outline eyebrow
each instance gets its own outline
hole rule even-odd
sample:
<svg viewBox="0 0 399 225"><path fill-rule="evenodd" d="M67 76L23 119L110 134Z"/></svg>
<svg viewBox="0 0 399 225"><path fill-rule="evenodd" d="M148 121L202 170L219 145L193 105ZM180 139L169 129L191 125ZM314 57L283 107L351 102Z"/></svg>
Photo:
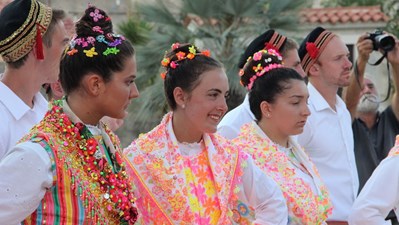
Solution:
<svg viewBox="0 0 399 225"><path fill-rule="evenodd" d="M293 95L288 98L305 98L305 96L303 95Z"/></svg>
<svg viewBox="0 0 399 225"><path fill-rule="evenodd" d="M223 92L221 90L216 88L212 88L212 89L207 90L210 91L215 91L221 93Z"/></svg>

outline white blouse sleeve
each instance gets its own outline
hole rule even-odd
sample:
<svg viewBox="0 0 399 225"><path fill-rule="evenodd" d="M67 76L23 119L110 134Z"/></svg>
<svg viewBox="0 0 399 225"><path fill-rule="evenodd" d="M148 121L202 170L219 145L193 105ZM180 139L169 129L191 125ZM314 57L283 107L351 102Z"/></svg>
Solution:
<svg viewBox="0 0 399 225"><path fill-rule="evenodd" d="M280 189L274 180L264 174L254 163L251 157L249 155L247 161L248 166L244 168L244 173L242 177L243 193L243 200L253 207L255 208L255 219L254 223L264 225L286 225L288 222L288 210L286 204L286 202Z"/></svg>
<svg viewBox="0 0 399 225"><path fill-rule="evenodd" d="M217 133L226 138L227 139L233 139L237 137L239 133L239 128L236 128L234 127L230 124L225 124L217 127Z"/></svg>
<svg viewBox="0 0 399 225"><path fill-rule="evenodd" d="M53 179L53 170L52 172L50 157L40 144L29 142L25 142L15 146L11 150L0 162L0 224L10 224L8 225L18 224L33 212L35 211L47 190L52 187Z"/></svg>
<svg viewBox="0 0 399 225"><path fill-rule="evenodd" d="M355 202L352 208L352 211L349 217L349 224L354 225L380 225L385 224L385 219L389 212L399 204L399 165L398 167L399 157L395 156L391 156L382 161L378 167L375 170L372 175L366 183Z"/></svg>

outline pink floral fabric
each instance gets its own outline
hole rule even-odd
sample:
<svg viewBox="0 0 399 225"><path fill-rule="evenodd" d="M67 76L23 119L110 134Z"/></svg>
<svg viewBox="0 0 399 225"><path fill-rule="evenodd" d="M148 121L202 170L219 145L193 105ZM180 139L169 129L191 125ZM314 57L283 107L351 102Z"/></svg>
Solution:
<svg viewBox="0 0 399 225"><path fill-rule="evenodd" d="M283 152L278 149L277 145L272 142L263 132L255 122L244 125L241 129L239 136L232 142L249 153L253 158L256 165L268 175L271 176L280 187L286 200L289 212L289 224L317 225L324 224L329 215L332 213L332 206L329 198L327 189L321 180L316 168L301 147L292 141L294 154L301 167L303 167L312 178L316 186L317 192L315 193L309 184L303 181L296 173L300 168Z"/></svg>
<svg viewBox="0 0 399 225"><path fill-rule="evenodd" d="M124 152L130 162L127 168L136 186L137 205L140 215L139 221L145 224L249 224L246 218L253 214L237 215L237 208L240 203L237 196L240 190L241 179L248 155L240 151L223 138L212 134L204 134L203 138L204 144L204 150L196 157L188 158L179 154L178 143L174 135L171 123L173 113L168 113L158 126L148 133L142 135L129 146Z"/></svg>

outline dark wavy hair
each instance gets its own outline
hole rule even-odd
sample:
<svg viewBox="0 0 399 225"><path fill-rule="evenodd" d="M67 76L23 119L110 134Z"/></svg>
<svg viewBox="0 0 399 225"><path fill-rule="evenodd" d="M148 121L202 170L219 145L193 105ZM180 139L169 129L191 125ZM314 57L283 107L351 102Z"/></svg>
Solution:
<svg viewBox="0 0 399 225"><path fill-rule="evenodd" d="M124 63L135 54L132 44L122 36L113 33L113 26L111 20L104 11L93 6L90 6L85 12L75 26L76 36L71 40L70 45L67 49L61 61L60 70L60 80L64 91L66 95L78 88L83 77L90 73L94 73L100 75L106 82L110 81L113 73L122 71L124 68ZM87 42L88 38L95 39L95 41L86 45L79 44L78 40L83 40ZM84 52L91 49L94 48L97 54L90 57ZM116 54L107 54L108 50L114 47ZM116 41L121 42L115 46L108 45L113 42ZM94 19L93 15L103 15ZM98 37L104 37L102 39Z"/></svg>
<svg viewBox="0 0 399 225"><path fill-rule="evenodd" d="M281 67L272 69L264 73L260 76L257 76L255 81L253 83L252 87L249 91L249 100L250 108L256 119L258 122L262 117L262 113L260 107L261 102L266 101L269 103L274 103L278 95L284 92L284 90L291 88L291 80L299 80L305 82L298 72L290 68ZM250 58L245 65L241 73L241 83L246 87L247 87L252 77L256 76L256 72L254 69L259 66L263 68L273 64L281 64L281 58L278 57L278 55L271 54L266 51L262 50L258 54L261 52L261 57L254 61L254 57Z"/></svg>
<svg viewBox="0 0 399 225"><path fill-rule="evenodd" d="M168 104L171 110L175 110L177 106L176 102L174 98L173 92L176 87L180 87L185 91L189 93L199 84L201 75L206 72L218 68L223 68L223 66L220 62L213 58L205 55L195 46L191 44L187 43L188 44L182 44L166 53L165 58L167 58L171 61L177 61L178 65L176 68L171 68L170 65L166 66L166 72L164 80L164 89ZM182 52L186 54L190 53L190 48L194 48L196 52L195 57L191 59L185 58L187 59L179 60L178 59L177 53Z"/></svg>

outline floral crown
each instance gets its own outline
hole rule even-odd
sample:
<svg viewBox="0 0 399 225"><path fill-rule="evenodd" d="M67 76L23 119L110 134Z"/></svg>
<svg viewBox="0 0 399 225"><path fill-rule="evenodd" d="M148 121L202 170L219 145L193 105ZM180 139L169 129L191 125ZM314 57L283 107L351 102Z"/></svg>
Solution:
<svg viewBox="0 0 399 225"><path fill-rule="evenodd" d="M255 66L252 67L253 72L255 73L249 80L247 87L248 90L251 90L255 81L257 78L262 76L267 72L274 69L283 67L281 63L277 62L275 63L271 63L273 59L269 56L274 56L278 58L278 60L282 61L282 56L274 49L264 49L257 52L252 56L248 57L247 61L243 68L245 69L240 69L239 73L240 77L244 75L244 70L248 67L250 62L255 61L253 62L261 61L262 59L263 54L267 54L270 55L263 58L263 59L266 64L265 66L262 66L261 62L260 62ZM243 85L242 81L240 81L241 85Z"/></svg>
<svg viewBox="0 0 399 225"><path fill-rule="evenodd" d="M75 46L80 46L83 48L83 52L86 56L91 58L100 54L96 50L96 42L105 44L107 47L101 54L105 56L112 54L117 55L120 50L116 47L119 45L126 39L123 35L112 33L105 33L100 26L94 26L91 31L98 33L98 36L79 37L75 34L69 44L69 48L67 48L65 53L72 56L80 51ZM95 8L89 15L96 24L99 20L111 21L110 17L106 16L101 13L99 9Z"/></svg>
<svg viewBox="0 0 399 225"><path fill-rule="evenodd" d="M191 60L195 58L196 56L201 55L208 57L210 57L210 53L211 54L209 50L205 50L200 52L197 52L196 47L192 45L187 49L190 49L188 53L181 51L177 52L173 57L166 57L166 56L162 59L161 64L165 69L166 67L166 71L160 74L162 79L165 79L167 73L169 69L176 69L179 65L178 61L179 62L187 59ZM180 43L175 43L171 45L172 51L177 49L181 47ZM173 61L172 58L177 58Z"/></svg>

